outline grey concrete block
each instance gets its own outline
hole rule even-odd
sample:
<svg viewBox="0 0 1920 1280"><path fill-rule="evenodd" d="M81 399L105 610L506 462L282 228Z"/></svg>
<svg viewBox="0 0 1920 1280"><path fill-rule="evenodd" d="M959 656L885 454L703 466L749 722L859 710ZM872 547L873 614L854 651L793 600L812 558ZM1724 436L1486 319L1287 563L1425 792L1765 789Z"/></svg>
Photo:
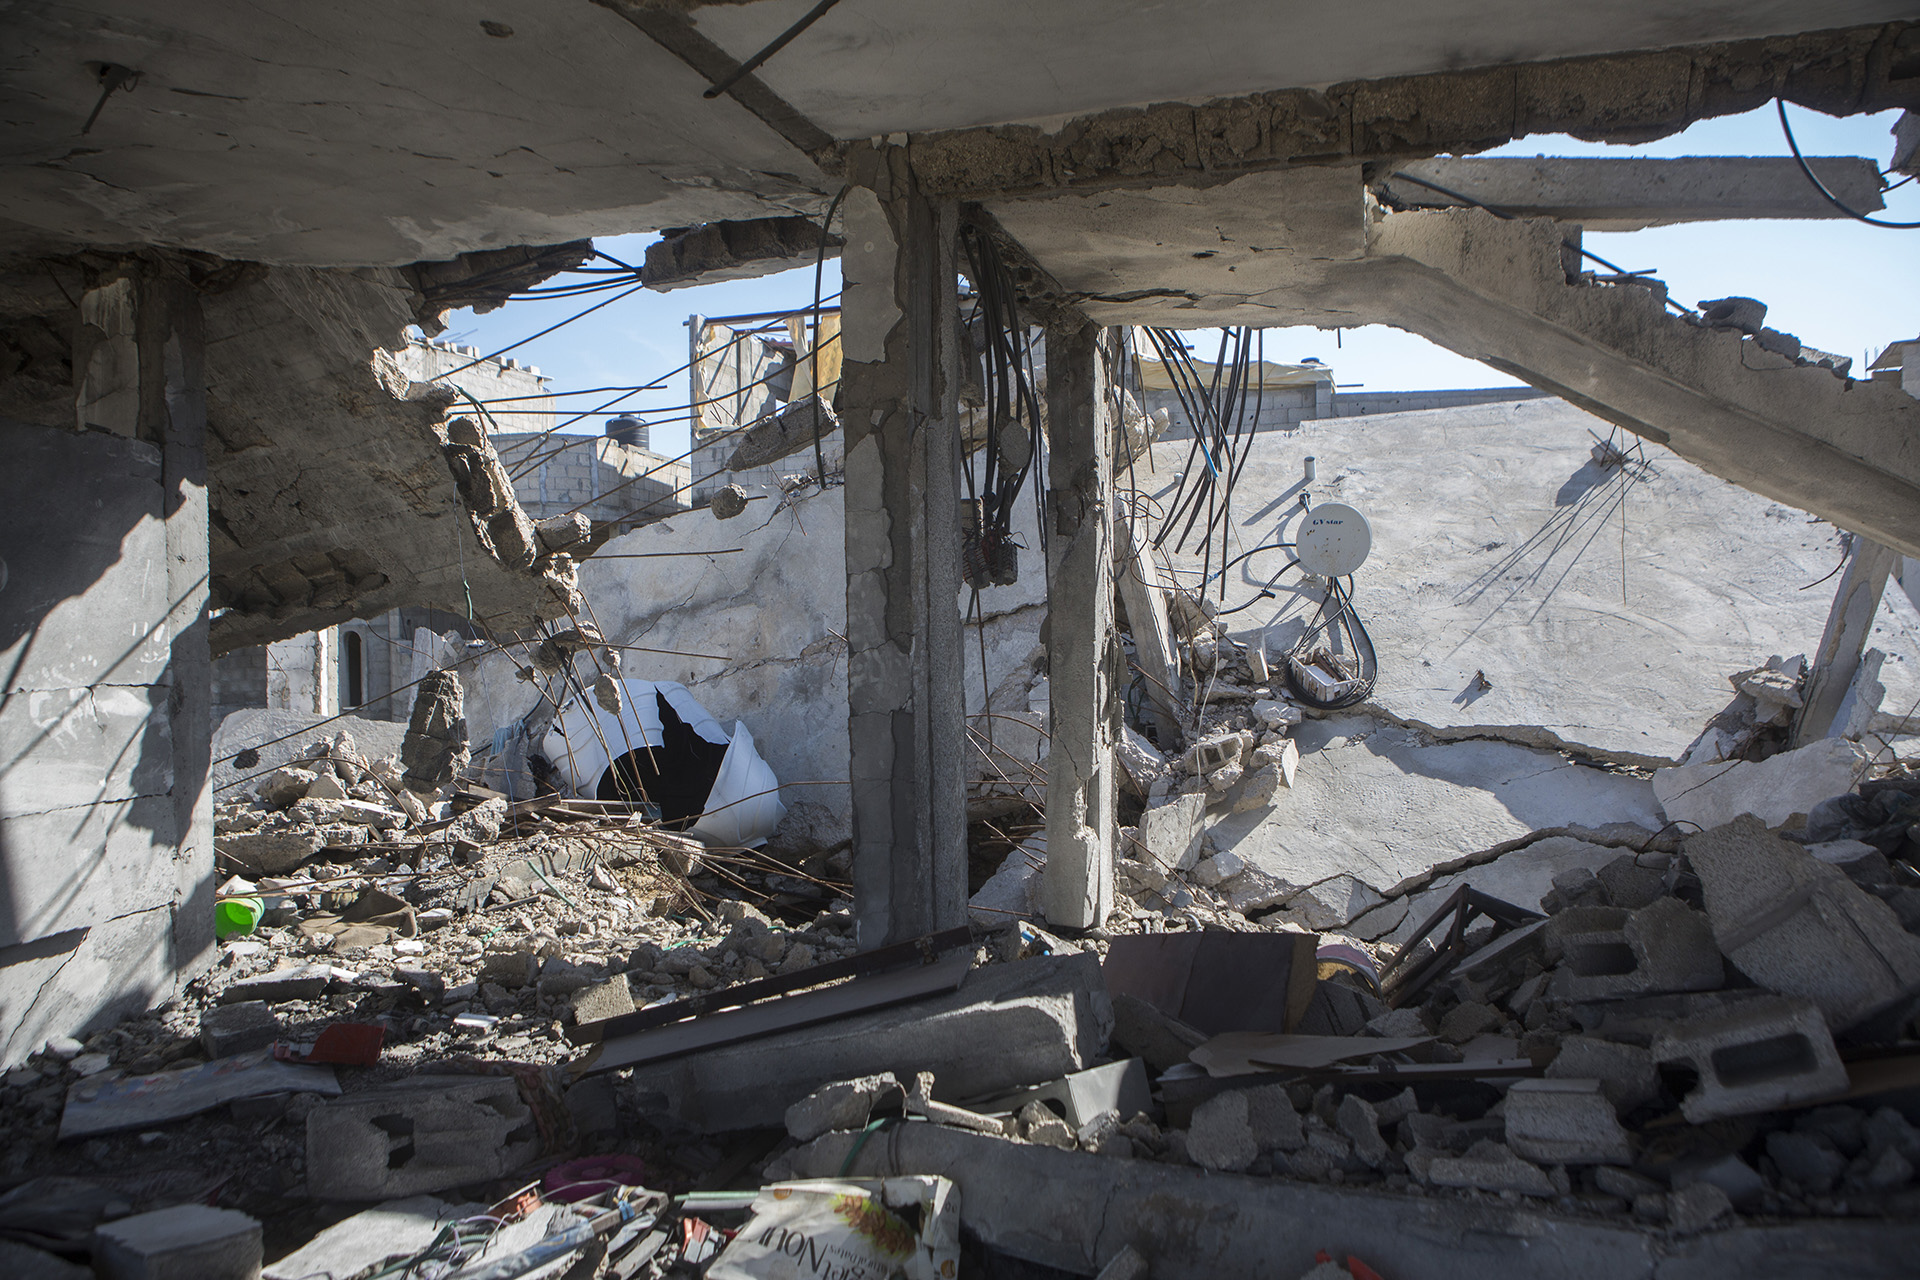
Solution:
<svg viewBox="0 0 1920 1280"><path fill-rule="evenodd" d="M201 1020L201 1040L211 1058L220 1058L267 1047L281 1035L281 1025L265 1001L249 1000L209 1007L203 1012Z"/></svg>
<svg viewBox="0 0 1920 1280"><path fill-rule="evenodd" d="M510 1078L417 1077L397 1085L370 1090L315 1107L307 1116L307 1177L309 1193L318 1200L375 1200L441 1190L498 1177L534 1158L540 1146L531 1114Z"/></svg>
<svg viewBox="0 0 1920 1280"><path fill-rule="evenodd" d="M1771 832L1750 815L1687 839L1684 852L1702 883L1706 908L1721 949L1738 969L1761 987L1814 1001L1830 1026L1842 1031L1920 990L1920 939L1907 932L1890 906L1857 887L1840 868L1825 863Z"/></svg>
<svg viewBox="0 0 1920 1280"><path fill-rule="evenodd" d="M1243 1171L1251 1166L1261 1152L1252 1132L1248 1095L1243 1091L1231 1091L1215 1096L1195 1108L1187 1133L1186 1149L1189 1159L1203 1168L1219 1171Z"/></svg>
<svg viewBox="0 0 1920 1280"><path fill-rule="evenodd" d="M715 1131L781 1126L787 1108L825 1083L886 1072L908 1080L924 1069L935 1073L941 1102L988 1096L1052 1080L1081 1069L1104 1051L1113 1020L1097 955L1085 954L1036 958L975 970L957 992L635 1068L623 1088L640 1111L672 1116L681 1123Z"/></svg>
<svg viewBox="0 0 1920 1280"><path fill-rule="evenodd" d="M785 1122L789 1134L797 1141L808 1141L824 1133L839 1129L858 1129L866 1124L876 1104L885 1099L904 1100L906 1090L892 1073L879 1074L827 1084L786 1109Z"/></svg>
<svg viewBox="0 0 1920 1280"><path fill-rule="evenodd" d="M1842 1092L1849 1080L1820 1011L1810 1000L1770 996L1726 1001L1718 1009L1670 1026L1656 1035L1650 1048L1656 1064L1681 1063L1692 1066L1699 1076L1699 1085L1682 1100L1682 1114L1695 1123L1722 1117L1756 1113L1812 1101Z"/></svg>
<svg viewBox="0 0 1920 1280"><path fill-rule="evenodd" d="M1433 1158L1428 1167L1428 1180L1439 1186L1464 1187L1496 1192L1511 1190L1527 1196L1546 1197L1554 1195L1554 1188L1545 1171L1514 1154L1507 1146L1487 1139L1474 1143L1461 1157L1443 1156Z"/></svg>
<svg viewBox="0 0 1920 1280"><path fill-rule="evenodd" d="M1708 1182L1697 1182L1670 1192L1667 1198L1667 1219L1670 1229L1679 1235L1689 1235L1701 1231L1731 1213L1733 1206L1727 1194L1717 1186Z"/></svg>
<svg viewBox="0 0 1920 1280"><path fill-rule="evenodd" d="M1569 909L1551 918L1546 927L1548 954L1560 962L1551 989L1561 998L1579 1001L1718 989L1725 981L1724 966L1708 920L1675 898L1663 897L1637 911L1597 907Z"/></svg>
<svg viewBox="0 0 1920 1280"><path fill-rule="evenodd" d="M1388 1159L1390 1152L1388 1145L1378 1132L1378 1116L1373 1106L1355 1094L1349 1094L1342 1101L1337 1111L1335 1121L1337 1130L1353 1144L1354 1155L1371 1169L1379 1169Z"/></svg>
<svg viewBox="0 0 1920 1280"><path fill-rule="evenodd" d="M1659 1081L1652 1055L1646 1048L1587 1036L1568 1036L1561 1040L1558 1054L1545 1070L1548 1079L1596 1079L1618 1112L1625 1113L1652 1099L1658 1093Z"/></svg>
<svg viewBox="0 0 1920 1280"><path fill-rule="evenodd" d="M128 1217L96 1228L91 1242L95 1269L104 1280L257 1280L263 1261L262 1229L258 1221L241 1212L187 1203Z"/></svg>
<svg viewBox="0 0 1920 1280"><path fill-rule="evenodd" d="M1626 1164L1631 1156L1627 1135L1620 1125L1599 1081L1574 1079L1517 1080L1506 1095L1505 1134L1508 1145L1520 1156L1547 1164Z"/></svg>
<svg viewBox="0 0 1920 1280"><path fill-rule="evenodd" d="M293 966L237 980L222 991L222 1002L231 1004L256 1001L272 1004L286 1001L315 999L324 993L332 979L332 969L329 965L314 963Z"/></svg>
<svg viewBox="0 0 1920 1280"><path fill-rule="evenodd" d="M572 994L571 1005L575 1023L587 1023L601 1021L633 1012L635 1007L630 988L625 975L616 975L612 980L578 989Z"/></svg>

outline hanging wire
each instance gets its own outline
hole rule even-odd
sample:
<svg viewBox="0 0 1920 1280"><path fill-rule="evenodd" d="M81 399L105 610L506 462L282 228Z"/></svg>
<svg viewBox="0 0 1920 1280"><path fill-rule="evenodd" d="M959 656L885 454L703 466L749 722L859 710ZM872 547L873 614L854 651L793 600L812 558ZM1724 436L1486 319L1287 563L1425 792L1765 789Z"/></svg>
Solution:
<svg viewBox="0 0 1920 1280"><path fill-rule="evenodd" d="M1798 145L1788 120L1784 98L1775 98L1776 107L1783 133L1799 169L1822 197L1836 209L1850 218L1868 225L1892 229L1920 229L1920 221L1897 221L1875 218L1853 210L1830 191L1809 166Z"/></svg>

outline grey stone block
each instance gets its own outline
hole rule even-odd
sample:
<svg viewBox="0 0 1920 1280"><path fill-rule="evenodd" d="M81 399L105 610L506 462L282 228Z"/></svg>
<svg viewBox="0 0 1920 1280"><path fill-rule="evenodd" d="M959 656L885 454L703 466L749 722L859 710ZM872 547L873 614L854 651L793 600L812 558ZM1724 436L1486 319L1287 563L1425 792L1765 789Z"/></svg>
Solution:
<svg viewBox="0 0 1920 1280"><path fill-rule="evenodd" d="M1496 1192L1511 1190L1527 1196L1548 1197L1554 1195L1554 1188L1545 1171L1514 1154L1506 1145L1488 1140L1477 1141L1462 1157L1438 1156L1428 1164L1428 1180L1438 1186L1464 1187Z"/></svg>
<svg viewBox="0 0 1920 1280"><path fill-rule="evenodd" d="M1664 868L1640 864L1640 855L1626 853L1599 869L1595 874L1603 887L1612 906L1635 910L1651 905L1666 893L1666 880Z"/></svg>
<svg viewBox="0 0 1920 1280"><path fill-rule="evenodd" d="M1561 1041L1558 1054L1545 1070L1548 1079L1596 1079L1618 1112L1625 1113L1652 1099L1659 1090L1658 1076L1651 1053L1645 1048L1586 1036L1568 1036Z"/></svg>
<svg viewBox="0 0 1920 1280"><path fill-rule="evenodd" d="M1825 863L1768 830L1749 814L1685 841L1685 853L1702 883L1706 908L1722 951L1749 979L1770 990L1815 1001L1830 1027L1843 1031L1920 990L1920 939L1905 931L1891 907L1856 886L1840 868Z"/></svg>
<svg viewBox="0 0 1920 1280"><path fill-rule="evenodd" d="M1667 1219L1669 1227L1677 1234L1693 1234L1706 1228L1732 1212L1732 1204L1726 1193L1712 1183L1698 1182L1668 1193L1667 1202Z"/></svg>
<svg viewBox="0 0 1920 1280"><path fill-rule="evenodd" d="M1618 1123L1613 1106L1597 1080L1561 1079L1531 1079L1517 1081L1506 1094L1505 1133L1508 1146L1523 1158L1550 1164L1626 1164L1631 1157L1627 1134Z"/></svg>
<svg viewBox="0 0 1920 1280"><path fill-rule="evenodd" d="M1673 1188L1678 1190L1697 1182L1711 1183L1725 1193L1735 1207L1744 1208L1757 1206L1767 1189L1766 1182L1756 1170L1737 1155L1727 1154L1722 1156L1691 1158L1678 1163L1669 1171L1669 1180Z"/></svg>
<svg viewBox="0 0 1920 1280"><path fill-rule="evenodd" d="M1056 1079L1083 1068L1104 1051L1112 1019L1098 956L1084 953L1034 958L975 970L956 992L635 1068L623 1087L639 1111L665 1115L710 1132L781 1126L787 1108L825 1083L886 1072L908 1080L924 1069L935 1073L941 1102L989 1096Z"/></svg>
<svg viewBox="0 0 1920 1280"><path fill-rule="evenodd" d="M612 980L585 987L574 992L570 1000L575 1022L583 1024L600 1021L634 1012L635 1006L628 982L624 975L616 975Z"/></svg>
<svg viewBox="0 0 1920 1280"><path fill-rule="evenodd" d="M96 1228L91 1242L95 1271L105 1280L257 1280L263 1261L262 1229L258 1221L237 1211L188 1203L123 1218Z"/></svg>
<svg viewBox="0 0 1920 1280"><path fill-rule="evenodd" d="M264 1000L250 1000L208 1007L203 1013L201 1020L201 1040L211 1058L220 1058L267 1047L279 1037L282 1027Z"/></svg>
<svg viewBox="0 0 1920 1280"><path fill-rule="evenodd" d="M1687 1063L1698 1073L1699 1085L1682 1100L1682 1113L1693 1122L1765 1111L1821 1099L1845 1090L1849 1079L1819 1010L1810 1000L1781 997L1760 997L1726 1002L1717 1010L1671 1026L1654 1037L1651 1050L1656 1063Z"/></svg>
<svg viewBox="0 0 1920 1280"><path fill-rule="evenodd" d="M376 1200L441 1190L501 1176L532 1159L540 1147L532 1116L511 1079L451 1077L418 1077L397 1085L373 1089L314 1108L307 1116L307 1177L309 1192L315 1199Z"/></svg>
<svg viewBox="0 0 1920 1280"><path fill-rule="evenodd" d="M1805 1193L1824 1194L1830 1191L1847 1163L1846 1158L1816 1136L1807 1133L1780 1131L1767 1136L1766 1151L1781 1176Z"/></svg>
<svg viewBox="0 0 1920 1280"><path fill-rule="evenodd" d="M241 979L229 985L222 993L222 1002L231 1004L254 1001L271 1004L295 1000L313 1000L324 994L332 978L331 966L316 963L299 965Z"/></svg>
<svg viewBox="0 0 1920 1280"><path fill-rule="evenodd" d="M1555 995L1578 1001L1717 989L1725 983L1724 966L1708 920L1675 898L1661 897L1650 905L1632 913L1619 908L1574 908L1551 918L1546 927L1550 957L1557 955L1561 966L1552 982Z"/></svg>
<svg viewBox="0 0 1920 1280"><path fill-rule="evenodd" d="M1188 1130L1186 1149L1189 1158L1204 1169L1238 1172L1249 1168L1260 1153L1250 1122L1249 1099L1245 1091L1231 1091L1220 1094L1195 1107Z"/></svg>
<svg viewBox="0 0 1920 1280"><path fill-rule="evenodd" d="M885 1098L904 1099L906 1090L892 1073L881 1073L852 1080L835 1082L815 1091L786 1109L785 1122L789 1134L797 1141L808 1141L824 1133L839 1129L858 1129L866 1124L875 1105Z"/></svg>
<svg viewBox="0 0 1920 1280"><path fill-rule="evenodd" d="M1390 1152L1388 1145L1378 1131L1378 1115L1373 1106L1355 1094L1349 1094L1342 1101L1336 1113L1335 1122L1338 1131L1352 1143L1354 1156L1370 1168L1379 1169L1388 1159Z"/></svg>

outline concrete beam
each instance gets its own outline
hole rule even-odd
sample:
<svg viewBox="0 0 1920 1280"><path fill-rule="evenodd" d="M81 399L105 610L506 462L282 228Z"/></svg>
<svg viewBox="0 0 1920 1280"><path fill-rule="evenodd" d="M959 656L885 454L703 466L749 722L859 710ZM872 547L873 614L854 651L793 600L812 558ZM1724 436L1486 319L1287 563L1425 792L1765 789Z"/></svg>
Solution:
<svg viewBox="0 0 1920 1280"><path fill-rule="evenodd" d="M1790 745L1795 748L1834 734L1839 714L1862 663L1862 655L1891 572L1900 558L1896 552L1867 538L1855 536L1847 554L1844 569L1805 688L1804 704L1795 718Z"/></svg>
<svg viewBox="0 0 1920 1280"><path fill-rule="evenodd" d="M964 923L967 897L958 501L961 459L958 420L957 206L922 197L908 167L904 148L862 146L851 157L843 277L841 406L844 426L849 727L856 938L863 949L901 941Z"/></svg>
<svg viewBox="0 0 1920 1280"><path fill-rule="evenodd" d="M1420 179L1514 215L1576 222L1593 231L1624 231L1689 222L1731 219L1824 219L1845 217L1821 196L1789 157L1573 158L1467 157L1419 160L1400 165L1372 184L1383 202L1400 209L1465 207L1467 203L1420 184ZM1883 208L1878 164L1862 157L1811 157L1808 164L1831 192L1852 209L1868 214Z"/></svg>
<svg viewBox="0 0 1920 1280"><path fill-rule="evenodd" d="M1718 476L1908 554L1920 554L1920 403L1892 383L1852 381L1768 350L1738 331L1703 327L1667 313L1659 283L1602 284L1580 275L1565 227L1548 220L1501 221L1478 209L1389 214L1373 228L1367 261L1338 265L1315 303L1345 324L1390 323L1510 374L1661 444Z"/></svg>
<svg viewBox="0 0 1920 1280"><path fill-rule="evenodd" d="M1063 927L1088 928L1103 924L1112 905L1116 782L1113 743L1119 731L1117 639L1113 620L1114 540L1110 503L1120 348L1116 331L1085 323L1074 329L1052 328L1046 338L1049 513L1053 524L1046 543L1050 583L1048 649L1050 696L1046 820L1048 854L1040 896L1047 921Z"/></svg>
<svg viewBox="0 0 1920 1280"><path fill-rule="evenodd" d="M1920 84L1890 52L1913 40L1920 23L1896 22L1794 35L1339 83L1320 89L1296 88L1079 115L1052 129L1007 124L914 135L913 164L923 190L968 198L1187 183L1204 186L1254 171L1357 161L1402 161L1481 150L1536 133L1567 133L1586 139L1641 143L1677 132L1696 120L1750 111L1778 96L1834 116L1920 106Z"/></svg>
<svg viewBox="0 0 1920 1280"><path fill-rule="evenodd" d="M1208 1280L1221 1276L1295 1276L1311 1272L1319 1250L1341 1259L1353 1254L1385 1276L1451 1280L1496 1276L1509 1280L1694 1280L1753 1275L1808 1277L1831 1274L1835 1258L1844 1258L1849 1277L1908 1276L1920 1229L1912 1220L1830 1219L1761 1226L1727 1226L1690 1236L1670 1235L1620 1221L1574 1216L1485 1196L1423 1195L1222 1173L1142 1159L1125 1159L1012 1142L932 1124L906 1124L863 1144L853 1132L828 1133L784 1157L798 1177L879 1176L937 1173L957 1182L962 1225L994 1249L1071 1275L1093 1275L1130 1246L1147 1258L1154 1280Z"/></svg>

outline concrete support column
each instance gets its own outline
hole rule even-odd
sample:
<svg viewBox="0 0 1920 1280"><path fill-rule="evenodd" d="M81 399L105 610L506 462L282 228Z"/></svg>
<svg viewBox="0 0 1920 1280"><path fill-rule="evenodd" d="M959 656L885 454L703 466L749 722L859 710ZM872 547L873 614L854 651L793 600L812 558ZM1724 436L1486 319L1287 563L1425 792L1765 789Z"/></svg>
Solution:
<svg viewBox="0 0 1920 1280"><path fill-rule="evenodd" d="M143 434L162 443L162 506L165 522L170 687L168 702L175 836L172 959L175 982L183 982L213 955L214 864L211 747L210 560L203 321L199 295L173 273L152 272L142 279L139 327Z"/></svg>
<svg viewBox="0 0 1920 1280"><path fill-rule="evenodd" d="M860 146L849 158L851 189L844 202L847 245L842 257L844 370L840 396L844 423L849 727L856 939L864 949L963 924L967 892L958 503L961 461L957 425L957 207L920 196L901 148Z"/></svg>
<svg viewBox="0 0 1920 1280"><path fill-rule="evenodd" d="M1048 649L1050 698L1046 822L1048 855L1042 882L1042 906L1049 923L1084 929L1102 924L1112 906L1115 785L1113 744L1119 730L1117 641L1113 625L1114 537L1110 506L1115 407L1112 395L1119 349L1114 331L1087 324L1076 330L1051 329L1046 337L1049 512L1052 520L1047 549L1050 578Z"/></svg>
<svg viewBox="0 0 1920 1280"><path fill-rule="evenodd" d="M1862 654L1890 573L1899 558L1897 552L1856 533L1851 546L1820 645L1812 661L1802 707L1793 726L1791 745L1796 747L1833 735L1838 716L1861 663Z"/></svg>

